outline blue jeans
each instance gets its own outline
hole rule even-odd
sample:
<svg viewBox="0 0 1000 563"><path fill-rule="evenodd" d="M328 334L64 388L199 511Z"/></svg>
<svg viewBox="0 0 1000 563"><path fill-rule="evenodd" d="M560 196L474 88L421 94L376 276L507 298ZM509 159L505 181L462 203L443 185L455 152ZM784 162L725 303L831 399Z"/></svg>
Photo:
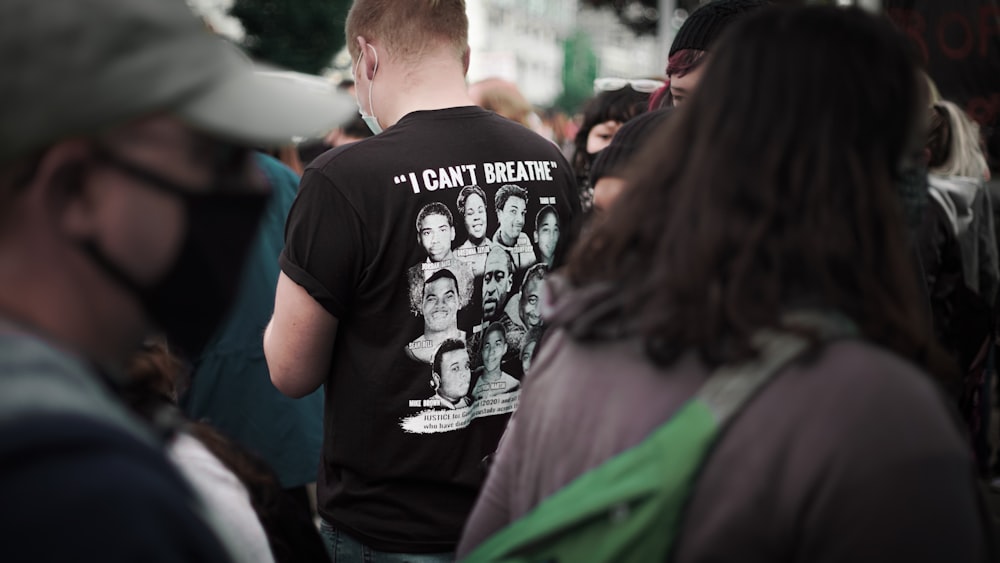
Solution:
<svg viewBox="0 0 1000 563"><path fill-rule="evenodd" d="M320 531L321 535L334 563L452 563L455 559L455 552L431 554L412 554L381 552L368 547L341 531L335 528L324 520L321 522Z"/></svg>

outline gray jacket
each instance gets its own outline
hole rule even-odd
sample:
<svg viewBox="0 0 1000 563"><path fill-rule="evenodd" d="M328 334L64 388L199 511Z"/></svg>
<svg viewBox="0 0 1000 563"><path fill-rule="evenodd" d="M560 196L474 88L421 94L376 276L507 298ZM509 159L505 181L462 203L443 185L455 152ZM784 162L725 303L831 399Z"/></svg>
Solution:
<svg viewBox="0 0 1000 563"><path fill-rule="evenodd" d="M944 210L960 246L965 282L968 287L977 293L992 306L1000 283L1000 267L998 263L998 251L994 231L992 209L989 192L982 181L970 177L946 176L928 175L930 196L936 200Z"/></svg>

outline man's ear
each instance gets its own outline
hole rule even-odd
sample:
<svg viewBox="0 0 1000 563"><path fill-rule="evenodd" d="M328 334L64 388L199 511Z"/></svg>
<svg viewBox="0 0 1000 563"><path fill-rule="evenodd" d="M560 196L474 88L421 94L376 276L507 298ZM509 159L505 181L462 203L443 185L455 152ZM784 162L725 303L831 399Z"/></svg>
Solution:
<svg viewBox="0 0 1000 563"><path fill-rule="evenodd" d="M357 36L356 41L360 51L360 57L363 62L358 72L364 72L367 80L372 80L375 74L376 67L378 62L378 55L373 46L362 36Z"/></svg>
<svg viewBox="0 0 1000 563"><path fill-rule="evenodd" d="M45 154L39 164L31 189L39 191L49 212L67 233L84 237L92 235L96 231L97 221L95 194L87 185L87 175L89 171L91 154L81 143L68 142L58 144Z"/></svg>
<svg viewBox="0 0 1000 563"><path fill-rule="evenodd" d="M467 75L470 64L471 52L470 46L466 45L462 58L463 64L463 74Z"/></svg>
<svg viewBox="0 0 1000 563"><path fill-rule="evenodd" d="M431 378L432 376L431 386L435 391L435 392L439 389L440 385L440 376L436 373L432 373Z"/></svg>

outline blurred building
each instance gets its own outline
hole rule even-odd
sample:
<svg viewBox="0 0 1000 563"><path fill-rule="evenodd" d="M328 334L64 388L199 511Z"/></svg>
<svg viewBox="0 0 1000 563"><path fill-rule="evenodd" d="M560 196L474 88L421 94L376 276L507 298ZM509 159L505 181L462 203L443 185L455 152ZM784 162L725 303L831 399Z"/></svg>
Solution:
<svg viewBox="0 0 1000 563"><path fill-rule="evenodd" d="M500 77L517 83L528 100L537 106L546 106L552 103L562 90L563 43L575 27L578 0L466 0L470 24L469 38L471 50L469 82L490 77Z"/></svg>
<svg viewBox="0 0 1000 563"><path fill-rule="evenodd" d="M665 59L655 35L638 37L621 22L613 10L584 8L578 0L467 0L470 30L471 59L469 73L470 82L490 77L500 77L517 83L528 100L539 107L550 106L563 91L563 67L565 42L578 30L586 35L598 61L598 76L646 77L663 73L661 59Z"/></svg>
<svg viewBox="0 0 1000 563"><path fill-rule="evenodd" d="M576 25L589 36L598 59L598 75L631 78L662 76L665 68L666 56L656 35L637 36L631 29L624 25L611 8L582 10L578 15Z"/></svg>
<svg viewBox="0 0 1000 563"><path fill-rule="evenodd" d="M469 36L471 51L469 81L497 77L516 82L529 102L539 107L550 107L563 91L563 71L566 43L577 31L586 34L588 46L597 57L597 76L645 77L662 74L665 57L655 35L637 37L610 8L596 9L583 6L579 0L466 0L470 25ZM235 0L187 0L188 4L218 32L237 41L242 40L244 32L241 23L227 13ZM351 60L345 48L332 61L327 74L338 78L350 76Z"/></svg>

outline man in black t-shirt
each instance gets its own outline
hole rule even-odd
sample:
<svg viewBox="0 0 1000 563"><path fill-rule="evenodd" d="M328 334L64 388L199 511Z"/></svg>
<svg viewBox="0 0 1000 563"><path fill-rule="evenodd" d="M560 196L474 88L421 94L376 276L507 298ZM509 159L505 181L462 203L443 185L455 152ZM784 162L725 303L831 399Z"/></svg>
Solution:
<svg viewBox="0 0 1000 563"><path fill-rule="evenodd" d="M273 383L285 394L298 397L325 386L324 452L318 479L318 509L323 521L323 532L338 561L383 554L394 560L449 561L484 476L482 460L493 452L521 395L516 391L471 404L459 399L455 409L442 409L427 398L434 384L433 358L450 337L464 335L469 364L481 356L481 327L486 307L492 316L503 316L507 298L518 290L518 270L507 265L502 298L484 303L484 277L478 256L502 222L493 206L502 190L513 204L500 206L521 219L508 223L526 263L537 261L529 236L522 232L524 219L551 205L566 222L579 213L572 170L556 147L527 128L475 106L466 91L465 74L468 63L467 19L463 0L415 0L392 3L356 0L347 19L346 36L355 64L356 91L362 115L378 135L328 152L307 167L288 220L273 318L265 334L265 349ZM446 339L426 338L431 321L446 320L440 327L458 326ZM520 375L520 360L509 350L502 369L515 378ZM459 254L454 244L474 240ZM449 354L459 373L464 362Z"/></svg>

